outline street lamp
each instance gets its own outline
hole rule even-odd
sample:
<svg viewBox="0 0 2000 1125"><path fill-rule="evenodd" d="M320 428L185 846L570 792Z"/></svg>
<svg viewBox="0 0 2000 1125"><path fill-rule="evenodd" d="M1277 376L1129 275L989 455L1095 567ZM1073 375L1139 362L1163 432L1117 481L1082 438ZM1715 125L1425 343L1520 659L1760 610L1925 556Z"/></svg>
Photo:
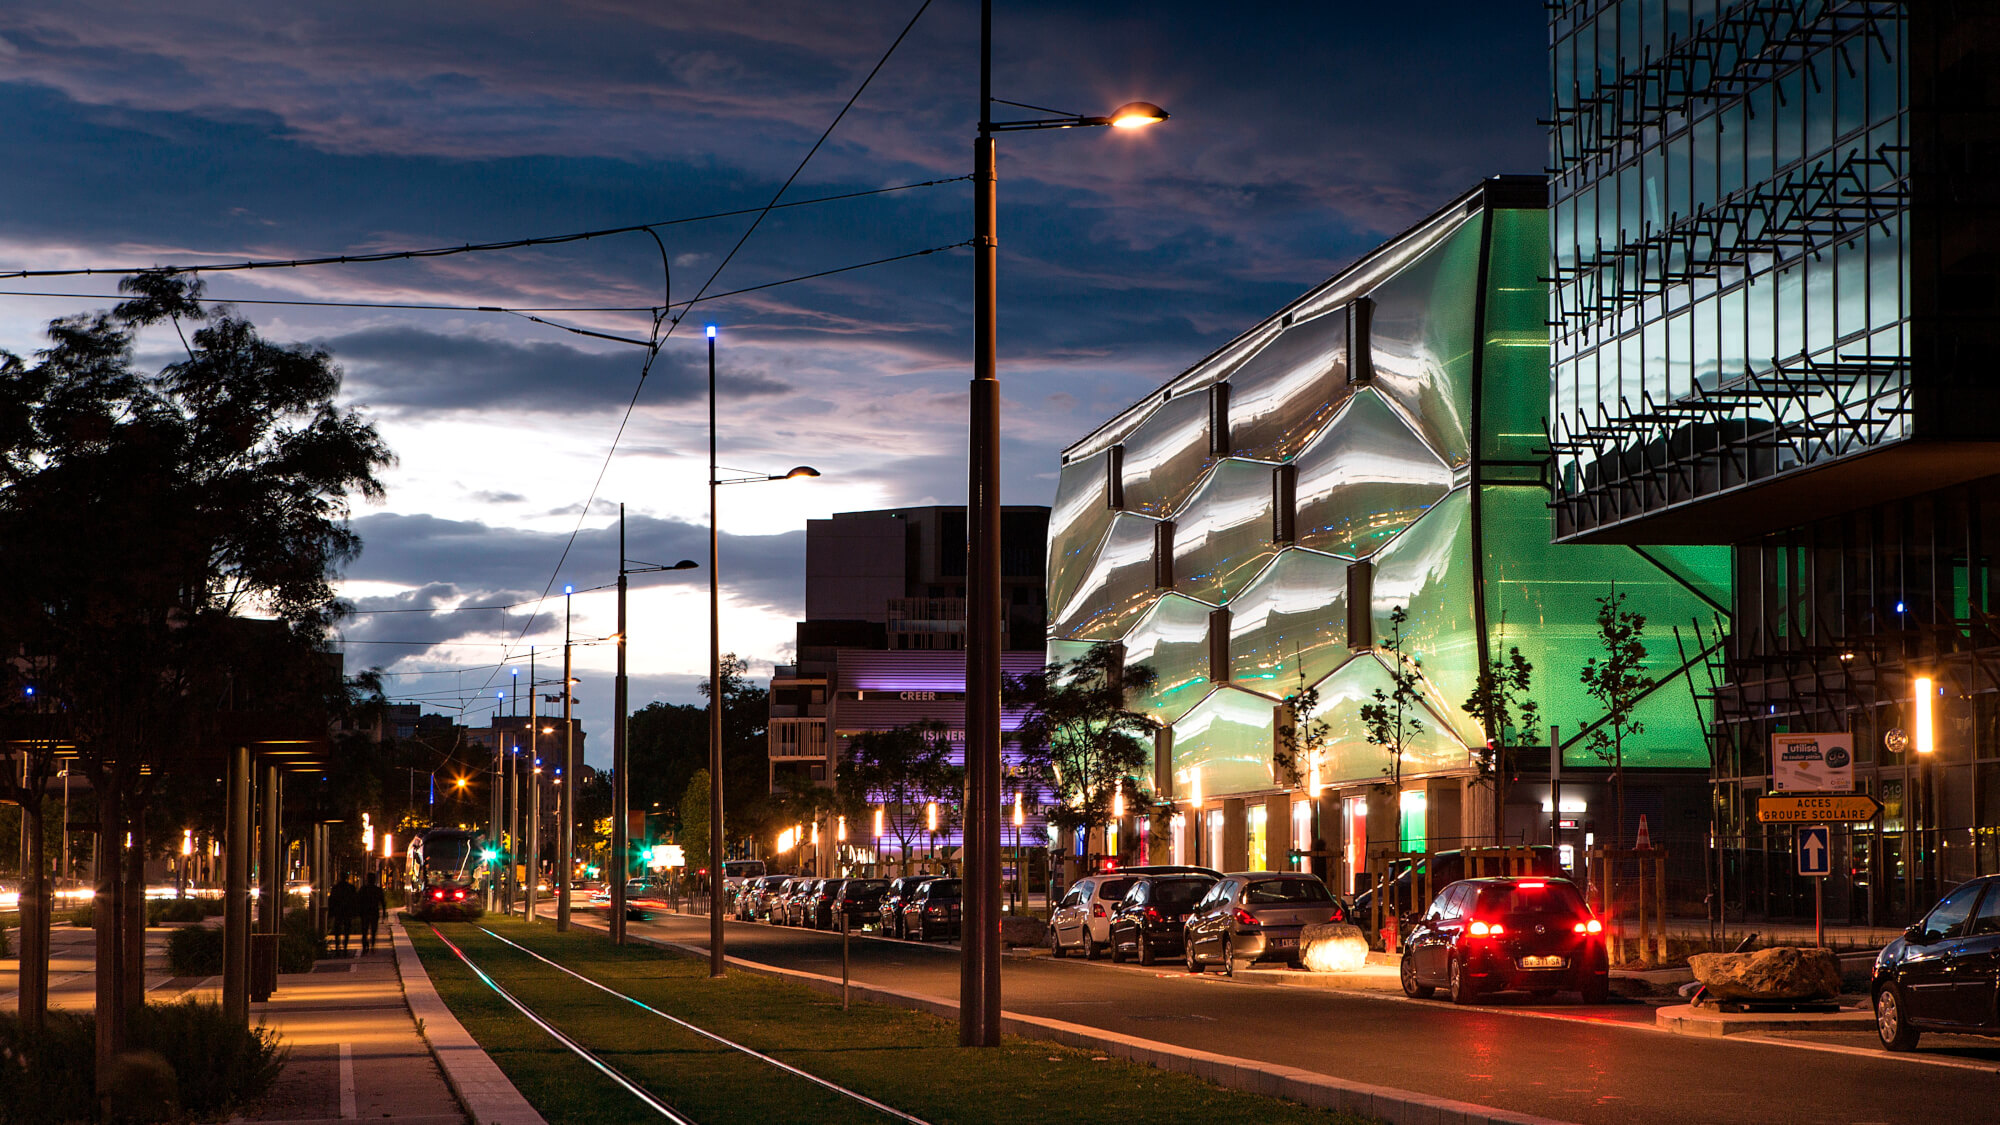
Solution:
<svg viewBox="0 0 2000 1125"><path fill-rule="evenodd" d="M627 599L629 574L695 569L699 564L686 558L670 565L648 564L629 566L625 551L625 512L621 502L619 529L619 566L617 578L617 638L614 695L615 722L614 735L612 856L610 866L610 909L609 932L614 943L623 944L626 939L626 884L629 878L629 762L627 744L628 681L627 676Z"/></svg>
<svg viewBox="0 0 2000 1125"><path fill-rule="evenodd" d="M1131 102L1102 117L1064 116L1000 122L992 120L992 0L982 0L980 38L980 115L975 147L975 367L970 389L968 500L968 598L966 633L966 753L968 806L965 825L964 918L961 964L960 1045L997 1047L1000 1042L999 936L1000 911L1001 787L1000 691L1001 687L1000 478L999 389L997 379L997 219L994 133L1101 126L1131 129L1164 121L1168 113L1152 103Z"/></svg>
<svg viewBox="0 0 2000 1125"><path fill-rule="evenodd" d="M736 477L722 479L717 461L716 325L706 327L708 370L710 545L709 567L711 688L708 701L710 794L709 843L710 891L710 971L712 979L725 976L724 913L726 909L723 850L725 837L721 713L723 686L719 632L719 543L717 489L722 485L818 477L818 470L801 464L782 474L761 474L732 470Z"/></svg>

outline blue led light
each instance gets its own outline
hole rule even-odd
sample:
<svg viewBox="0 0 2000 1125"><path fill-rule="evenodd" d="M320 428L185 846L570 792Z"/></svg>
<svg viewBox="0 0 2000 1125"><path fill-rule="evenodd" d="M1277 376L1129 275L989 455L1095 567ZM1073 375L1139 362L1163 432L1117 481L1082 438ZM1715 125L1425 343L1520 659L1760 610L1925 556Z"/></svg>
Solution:
<svg viewBox="0 0 2000 1125"><path fill-rule="evenodd" d="M1905 603L1901 601L1898 601L1895 606L1895 612L1900 614L1905 612Z"/></svg>
<svg viewBox="0 0 2000 1125"><path fill-rule="evenodd" d="M706 337L710 339L716 338L718 329L716 325L707 325L705 331Z"/></svg>
<svg viewBox="0 0 2000 1125"><path fill-rule="evenodd" d="M573 594L573 586L566 584L564 590L565 595L569 595Z"/></svg>

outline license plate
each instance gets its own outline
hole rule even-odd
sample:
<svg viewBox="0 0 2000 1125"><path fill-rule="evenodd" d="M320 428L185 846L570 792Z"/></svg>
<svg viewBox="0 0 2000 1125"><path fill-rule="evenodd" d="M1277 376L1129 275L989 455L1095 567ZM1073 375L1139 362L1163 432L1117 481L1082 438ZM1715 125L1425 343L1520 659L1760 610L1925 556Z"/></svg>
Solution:
<svg viewBox="0 0 2000 1125"><path fill-rule="evenodd" d="M1285 937L1278 937L1272 939L1271 943L1274 948L1289 948L1295 946L1297 942L1297 938Z"/></svg>
<svg viewBox="0 0 2000 1125"><path fill-rule="evenodd" d="M1564 967L1566 963L1564 957L1551 955L1549 956L1528 956L1521 958L1520 962L1522 969L1559 969Z"/></svg>

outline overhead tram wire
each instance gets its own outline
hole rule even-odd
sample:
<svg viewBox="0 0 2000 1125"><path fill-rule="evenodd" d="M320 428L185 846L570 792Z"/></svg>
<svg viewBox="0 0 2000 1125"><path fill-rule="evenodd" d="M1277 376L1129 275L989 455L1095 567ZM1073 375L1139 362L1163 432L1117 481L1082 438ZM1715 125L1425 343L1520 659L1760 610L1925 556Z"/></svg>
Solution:
<svg viewBox="0 0 2000 1125"><path fill-rule="evenodd" d="M705 281L688 306L699 303L769 213L779 205L779 201L905 39L933 1L924 0L920 6L785 180ZM581 506L577 521L543 591L542 601L546 602L597 495L644 387L646 377L661 347L682 321L680 317L666 320L667 329L663 335L657 331L662 319L656 315L654 339L646 362L585 502ZM525 637L539 611L539 606L514 640L516 645ZM667 309L673 307L669 294Z"/></svg>
<svg viewBox="0 0 2000 1125"><path fill-rule="evenodd" d="M937 186L970 180L971 176L959 176L780 203L774 201L761 207L743 208L632 225L550 236L538 236L484 243L295 259L248 260L236 263L211 263L180 266L158 265L139 267L80 267L61 269L0 271L0 279L169 273L234 272L344 264L359 264L428 258L568 243L750 214L761 217L772 209L799 207ZM630 310L540 310L536 311L648 311L644 307ZM352 307L431 307L369 304ZM267 301L257 303L280 304L289 302Z"/></svg>

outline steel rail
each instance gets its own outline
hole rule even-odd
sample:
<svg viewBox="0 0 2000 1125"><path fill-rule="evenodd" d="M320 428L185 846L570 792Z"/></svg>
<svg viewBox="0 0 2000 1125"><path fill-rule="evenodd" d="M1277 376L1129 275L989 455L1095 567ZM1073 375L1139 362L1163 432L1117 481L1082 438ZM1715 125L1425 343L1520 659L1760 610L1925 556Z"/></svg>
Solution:
<svg viewBox="0 0 2000 1125"><path fill-rule="evenodd" d="M758 1059L789 1073L912 1125L930 1125L930 1123L792 1065L699 1027L589 978L483 927L476 927L483 933L601 991L624 1000L648 1012L704 1037Z"/></svg>

